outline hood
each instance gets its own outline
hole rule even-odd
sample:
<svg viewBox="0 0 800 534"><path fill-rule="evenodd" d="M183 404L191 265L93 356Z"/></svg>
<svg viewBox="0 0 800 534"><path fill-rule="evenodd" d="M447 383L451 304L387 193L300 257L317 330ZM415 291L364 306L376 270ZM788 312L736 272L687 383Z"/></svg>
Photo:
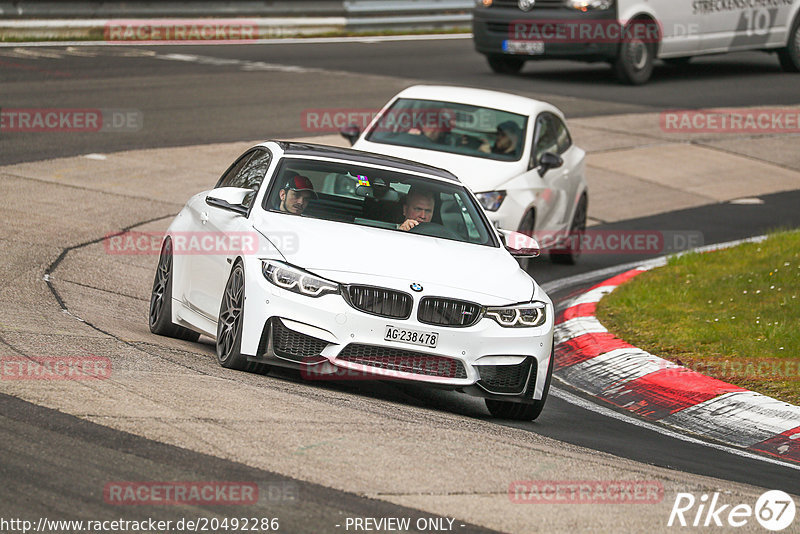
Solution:
<svg viewBox="0 0 800 534"><path fill-rule="evenodd" d="M527 168L522 161L508 162L481 158L410 147L406 147L359 140L352 148L402 158L423 163L445 169L457 176L462 183L475 192L484 192L496 190L511 179L525 172Z"/></svg>
<svg viewBox="0 0 800 534"><path fill-rule="evenodd" d="M366 283L407 290L410 283L416 282L431 290L438 289L454 290L448 296L478 300L478 294L485 296L480 303L490 305L514 303L529 300L534 292L534 283L505 249L471 244L402 232L268 212L262 212L256 217L255 228L264 235L292 235L295 239L277 239L272 241L289 263L340 283Z"/></svg>

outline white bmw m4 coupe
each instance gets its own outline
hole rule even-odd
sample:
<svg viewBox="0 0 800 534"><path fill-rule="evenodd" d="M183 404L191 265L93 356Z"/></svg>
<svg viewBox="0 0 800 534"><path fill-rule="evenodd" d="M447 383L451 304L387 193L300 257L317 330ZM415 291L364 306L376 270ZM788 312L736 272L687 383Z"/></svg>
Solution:
<svg viewBox="0 0 800 534"><path fill-rule="evenodd" d="M168 228L163 242L151 297L149 323L152 333L192 340L204 334L216 340L217 359L223 367L242 370L264 370L277 365L298 369L304 378L392 380L410 381L484 397L489 411L498 418L530 420L538 417L545 403L553 369L553 304L542 289L518 264L513 256L530 257L539 253L536 241L525 235L497 230L489 221L478 200L454 175L442 169L391 157L326 146L270 141L246 151L222 176L214 188L193 196Z"/></svg>

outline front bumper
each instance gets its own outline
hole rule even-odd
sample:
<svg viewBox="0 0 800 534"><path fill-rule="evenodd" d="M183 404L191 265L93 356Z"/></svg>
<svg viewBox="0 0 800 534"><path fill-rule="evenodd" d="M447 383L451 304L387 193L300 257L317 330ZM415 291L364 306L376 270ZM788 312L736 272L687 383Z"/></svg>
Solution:
<svg viewBox="0 0 800 534"><path fill-rule="evenodd" d="M417 307L423 294L415 294L411 316L407 319L386 318L369 314L354 308L339 294L330 294L315 299L273 286L262 277L259 261L246 261L246 296L241 350L251 361L299 369L304 377L312 379L357 379L414 381L479 396L524 402L541 399L551 354L553 334L553 306L545 295L542 299L547 305L547 319L542 326L528 328L505 328L485 317L468 327L437 326L423 323L417 319ZM438 333L436 347L432 348L383 339L387 325L423 332ZM388 287L399 291L403 287Z"/></svg>
<svg viewBox="0 0 800 534"><path fill-rule="evenodd" d="M485 55L507 55L526 60L557 59L566 59L584 61L609 61L617 57L620 44L611 42L544 42L544 53L535 55L526 55L510 54L503 50L503 41L515 38L514 24L558 21L568 24L591 23L600 21L607 22L615 21L617 17L615 9L610 9L585 13L566 8L536 9L527 13L515 8L492 8L486 9L475 9L473 19L473 40L476 51Z"/></svg>

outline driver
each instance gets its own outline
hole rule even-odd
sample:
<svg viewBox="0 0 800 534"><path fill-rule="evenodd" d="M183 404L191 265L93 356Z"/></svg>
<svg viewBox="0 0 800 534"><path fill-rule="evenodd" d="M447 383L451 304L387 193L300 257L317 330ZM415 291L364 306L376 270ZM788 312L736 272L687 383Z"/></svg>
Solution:
<svg viewBox="0 0 800 534"><path fill-rule="evenodd" d="M280 211L297 215L302 215L312 198L317 199L311 180L307 177L299 174L293 174L288 179L284 185L279 191L280 203L279 207Z"/></svg>
<svg viewBox="0 0 800 534"><path fill-rule="evenodd" d="M399 230L407 231L417 226L421 223L426 223L431 221L435 205L435 197L433 192L428 190L412 187L409 191L405 199L402 209L405 221L398 226Z"/></svg>

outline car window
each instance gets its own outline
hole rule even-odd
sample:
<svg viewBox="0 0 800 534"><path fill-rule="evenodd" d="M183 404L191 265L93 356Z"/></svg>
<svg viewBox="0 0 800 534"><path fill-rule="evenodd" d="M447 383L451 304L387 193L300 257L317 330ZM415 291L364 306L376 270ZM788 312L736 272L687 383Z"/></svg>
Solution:
<svg viewBox="0 0 800 534"><path fill-rule="evenodd" d="M234 187L250 189L256 194L263 181L272 158L271 153L265 149L257 149L242 157L225 175L217 187ZM255 194L247 196L243 204L248 207L255 196Z"/></svg>
<svg viewBox="0 0 800 534"><path fill-rule="evenodd" d="M428 222L422 223L410 233L483 245L498 246L497 239L484 213L463 185L420 177L397 171L376 168L359 164L286 157L281 163L262 205L265 210L284 213L288 216L301 216L371 227L387 231L402 232L399 227L406 219L406 205L409 198L418 199L420 194L431 201L432 214ZM294 187L292 195L304 195L308 198L303 203L286 206L289 192L286 188L290 183Z"/></svg>
<svg viewBox="0 0 800 534"><path fill-rule="evenodd" d="M367 134L366 139L372 142L459 154L489 159L513 161L519 160L522 155L527 126L527 116L494 109L458 103L415 99L398 99L380 117Z"/></svg>
<svg viewBox="0 0 800 534"><path fill-rule="evenodd" d="M548 112L543 112L537 117L534 134L534 148L532 152L531 163L531 167L538 166L541 156L545 153L549 152L559 155L563 154L572 144L571 138L565 124L560 118Z"/></svg>
<svg viewBox="0 0 800 534"><path fill-rule="evenodd" d="M236 177L254 154L252 150L243 155L232 165L228 169L218 181L214 188L225 187L229 187L231 183Z"/></svg>

